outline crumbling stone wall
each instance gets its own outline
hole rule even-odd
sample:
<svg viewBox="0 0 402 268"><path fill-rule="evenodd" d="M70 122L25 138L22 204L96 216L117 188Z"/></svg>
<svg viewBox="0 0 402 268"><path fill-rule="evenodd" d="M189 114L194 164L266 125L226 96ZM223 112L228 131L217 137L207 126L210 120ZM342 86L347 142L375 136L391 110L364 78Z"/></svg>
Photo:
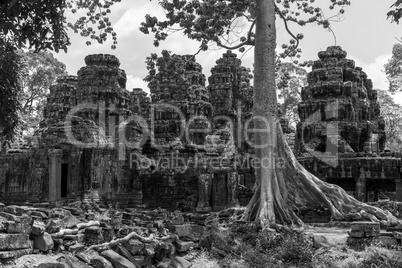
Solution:
<svg viewBox="0 0 402 268"><path fill-rule="evenodd" d="M45 150L32 150L26 153L6 154L0 156L0 195L3 203L12 204L28 201L34 203L39 203L47 200L48 186L47 181L42 178L48 177L48 162Z"/></svg>

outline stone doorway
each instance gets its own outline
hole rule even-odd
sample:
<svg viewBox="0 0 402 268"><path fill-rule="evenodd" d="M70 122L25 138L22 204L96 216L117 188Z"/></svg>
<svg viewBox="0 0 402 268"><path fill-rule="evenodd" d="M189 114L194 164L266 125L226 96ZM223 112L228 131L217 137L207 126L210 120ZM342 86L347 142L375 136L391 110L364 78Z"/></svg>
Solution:
<svg viewBox="0 0 402 268"><path fill-rule="evenodd" d="M227 174L215 174L212 184L212 208L215 212L216 211L222 210L226 208L228 204L228 178Z"/></svg>

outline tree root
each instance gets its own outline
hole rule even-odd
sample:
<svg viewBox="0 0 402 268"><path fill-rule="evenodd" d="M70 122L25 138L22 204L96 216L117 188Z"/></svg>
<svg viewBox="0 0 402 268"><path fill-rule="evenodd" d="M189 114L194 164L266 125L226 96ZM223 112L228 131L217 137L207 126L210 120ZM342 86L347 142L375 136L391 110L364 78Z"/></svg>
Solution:
<svg viewBox="0 0 402 268"><path fill-rule="evenodd" d="M374 207L359 201L352 197L343 189L336 185L330 184L321 180L309 172L299 163L285 140L282 130L279 124L276 128L277 134L277 142L273 169L274 171L271 177L265 176L261 180L271 180L271 190L273 194L273 211L267 211L267 205L260 201L264 195L261 191L261 182L257 177L257 181L254 187L254 194L247 207L242 219L246 221L258 221L264 226L268 226L274 222L268 218L274 215L275 223L280 224L301 226L302 222L294 212L294 209L306 208L319 205L325 205L329 210L331 214L331 219L338 221L345 220L349 221L358 220L380 221L384 224L389 225L393 225L402 224L402 222L387 211Z"/></svg>
<svg viewBox="0 0 402 268"><path fill-rule="evenodd" d="M123 244L127 242L131 239L136 239L143 243L149 243L157 241L169 241L173 242L178 240L178 239L177 235L175 235L171 234L166 236L160 237L156 237L152 234L148 237L144 237L140 235L135 232L131 232L123 238L115 239L109 242L104 243L90 246L85 250L90 251L88 250L102 251L110 249L110 248L118 246L119 244Z"/></svg>

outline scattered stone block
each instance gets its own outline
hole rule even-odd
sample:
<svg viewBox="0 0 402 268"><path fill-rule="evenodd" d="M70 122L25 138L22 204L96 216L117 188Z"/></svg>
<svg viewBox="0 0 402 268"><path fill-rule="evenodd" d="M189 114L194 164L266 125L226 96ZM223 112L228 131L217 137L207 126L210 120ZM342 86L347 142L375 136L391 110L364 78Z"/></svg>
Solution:
<svg viewBox="0 0 402 268"><path fill-rule="evenodd" d="M56 260L55 257L50 256L46 255L26 255L19 258L15 261L15 265L14 268L28 268L26 267L33 268L65 268L64 264Z"/></svg>
<svg viewBox="0 0 402 268"><path fill-rule="evenodd" d="M48 252L48 251L53 249L54 245L54 243L52 237L46 232L45 232L41 235L34 235L33 239L34 243L34 245L33 245L35 249L38 249L43 252Z"/></svg>
<svg viewBox="0 0 402 268"><path fill-rule="evenodd" d="M117 253L129 260L132 263L137 267L139 267L141 266L136 260L132 254L124 247L120 245L118 245L117 249Z"/></svg>
<svg viewBox="0 0 402 268"><path fill-rule="evenodd" d="M73 256L67 255L63 255L57 258L57 260L63 264L64 264L65 268L93 268L87 264L82 262L77 258Z"/></svg>
<svg viewBox="0 0 402 268"><path fill-rule="evenodd" d="M41 235L46 231L46 227L44 222L38 220L34 220L32 227L32 229L31 233L35 235Z"/></svg>
<svg viewBox="0 0 402 268"><path fill-rule="evenodd" d="M170 268L187 268L191 267L191 263L183 258L178 256L177 256L173 258L172 257L172 261L169 267Z"/></svg>
<svg viewBox="0 0 402 268"><path fill-rule="evenodd" d="M136 255L140 253L144 248L145 247L144 243L143 243L136 239L130 239L130 240L124 243L123 245L132 255Z"/></svg>
<svg viewBox="0 0 402 268"><path fill-rule="evenodd" d="M100 253L101 255L102 256L108 260L112 264L114 268L136 268L136 266L128 260L114 251L112 250L107 250Z"/></svg>
<svg viewBox="0 0 402 268"><path fill-rule="evenodd" d="M25 234L0 234L0 250L4 251L10 250L23 249L27 249L31 248L31 243L29 239L29 235Z"/></svg>
<svg viewBox="0 0 402 268"><path fill-rule="evenodd" d="M76 253L84 250L85 249L85 245L84 245L80 243L77 243L71 246L69 246L68 251L74 253Z"/></svg>
<svg viewBox="0 0 402 268"><path fill-rule="evenodd" d="M191 248L196 246L197 244L191 241L183 241L179 240L175 242L177 251L181 253L186 252L191 249Z"/></svg>
<svg viewBox="0 0 402 268"><path fill-rule="evenodd" d="M33 250L31 249L18 249L20 250L4 251L0 251L0 259L4 260L5 259L13 259L18 258L25 255L31 254Z"/></svg>

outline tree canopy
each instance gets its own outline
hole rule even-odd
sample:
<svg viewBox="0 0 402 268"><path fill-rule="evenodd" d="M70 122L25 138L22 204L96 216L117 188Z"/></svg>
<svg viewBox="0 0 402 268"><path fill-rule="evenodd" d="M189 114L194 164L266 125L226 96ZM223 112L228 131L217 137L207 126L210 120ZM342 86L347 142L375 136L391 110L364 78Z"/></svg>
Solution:
<svg viewBox="0 0 402 268"><path fill-rule="evenodd" d="M37 51L45 49L55 50L57 52L61 49L66 51L70 42L67 30L69 28L82 35L98 42L103 43L109 35L112 35L114 48L117 42L116 34L113 29L107 15L110 13L110 7L115 3L122 0L97 0L93 1L83 0L78 1L72 0L7 0L1 2L0 7L0 40L1 44L6 42L17 48L21 48L25 47ZM74 22L68 22L66 16L66 11L70 11L74 14L83 10L83 14Z"/></svg>
<svg viewBox="0 0 402 268"><path fill-rule="evenodd" d="M22 90L19 95L19 100L21 104L21 113L20 111L22 128L26 133L32 134L38 127L40 122L43 118L43 109L50 86L55 82L57 77L61 75L67 75L65 64L57 60L52 53L45 51L36 52L32 51L25 52L21 52L25 76L24 74L21 81L22 85Z"/></svg>
<svg viewBox="0 0 402 268"><path fill-rule="evenodd" d="M2 61L0 67L0 85L1 89L0 94L2 112L0 114L0 128L2 132L2 139L11 140L18 122L18 112L21 107L19 101L29 98L22 90L21 77L23 77L21 56L17 54L17 49L32 49L35 53L43 50L66 51L70 41L68 34L69 28L85 37L88 37L87 46L93 41L103 43L110 35L113 40L112 48L116 48L117 36L114 31L108 16L111 5L122 0L82 0L78 1L72 0L6 0L0 2L0 56ZM67 19L67 12L73 13L79 19L71 22ZM38 77L34 75L29 83L26 78L24 87ZM24 114L27 107L24 102L22 109ZM48 75L42 72L41 77ZM35 80L39 83L43 83L44 81ZM37 94L44 94L35 90ZM28 76L33 74L28 72Z"/></svg>

